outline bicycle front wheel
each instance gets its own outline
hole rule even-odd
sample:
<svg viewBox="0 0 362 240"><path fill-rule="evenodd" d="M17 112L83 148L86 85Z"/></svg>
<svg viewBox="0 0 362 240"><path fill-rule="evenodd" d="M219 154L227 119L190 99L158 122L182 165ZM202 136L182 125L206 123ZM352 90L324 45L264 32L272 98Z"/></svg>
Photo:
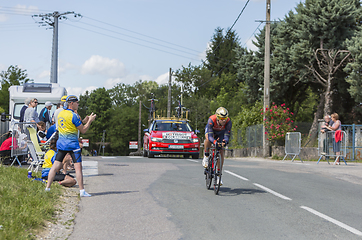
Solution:
<svg viewBox="0 0 362 240"><path fill-rule="evenodd" d="M221 184L221 179L222 173L221 175L221 170L218 170L217 165L218 160L220 165L221 165L221 157L219 152L216 157L216 160L214 166L215 177L214 180L214 192L216 196L219 192Z"/></svg>
<svg viewBox="0 0 362 240"><path fill-rule="evenodd" d="M212 170L213 172L211 161L212 161L210 157L209 158L209 162L208 166L205 170L206 187L208 189L210 189L212 181Z"/></svg>

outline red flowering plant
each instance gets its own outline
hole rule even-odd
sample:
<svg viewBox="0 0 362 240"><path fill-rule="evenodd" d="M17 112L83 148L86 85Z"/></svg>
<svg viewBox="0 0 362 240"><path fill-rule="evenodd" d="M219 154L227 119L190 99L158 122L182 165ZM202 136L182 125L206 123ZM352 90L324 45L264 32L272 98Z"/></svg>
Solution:
<svg viewBox="0 0 362 240"><path fill-rule="evenodd" d="M279 106L273 102L271 108L266 108L264 112L261 108L261 113L263 116L263 121L265 125L265 134L267 135L267 139L273 142L279 140L284 140L287 132L291 132L296 131L297 127L292 119L294 113L289 110L284 103Z"/></svg>

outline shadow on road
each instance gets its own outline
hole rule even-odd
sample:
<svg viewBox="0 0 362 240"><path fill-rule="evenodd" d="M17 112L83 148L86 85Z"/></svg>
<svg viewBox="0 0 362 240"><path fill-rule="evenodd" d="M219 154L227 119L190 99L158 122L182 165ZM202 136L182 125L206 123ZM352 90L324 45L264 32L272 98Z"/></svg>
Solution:
<svg viewBox="0 0 362 240"><path fill-rule="evenodd" d="M109 195L114 194L122 194L131 193L140 192L138 191L107 191L107 192L91 193L89 193L93 196Z"/></svg>
<svg viewBox="0 0 362 240"><path fill-rule="evenodd" d="M103 174L97 174L92 176L111 176L115 174L111 173L105 173Z"/></svg>
<svg viewBox="0 0 362 240"><path fill-rule="evenodd" d="M221 194L223 196L234 196L244 194L252 194L265 193L267 192L262 190L256 189L249 189L237 188L233 189L225 187L221 187L219 192L219 196Z"/></svg>

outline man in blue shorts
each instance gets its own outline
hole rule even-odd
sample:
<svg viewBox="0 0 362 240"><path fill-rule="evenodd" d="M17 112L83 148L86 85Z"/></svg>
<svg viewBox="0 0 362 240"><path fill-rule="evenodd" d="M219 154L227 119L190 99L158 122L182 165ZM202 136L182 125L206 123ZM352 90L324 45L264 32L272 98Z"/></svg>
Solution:
<svg viewBox="0 0 362 240"><path fill-rule="evenodd" d="M87 197L92 196L84 190L82 167L81 150L79 145L78 136L78 129L82 134L86 133L92 123L96 117L96 114L89 115L87 123L83 125L79 116L75 111L79 110L78 109L78 99L75 95L70 95L66 98L67 108L60 112L57 119L58 124L59 138L57 142L57 147L58 151L53 165L49 172L47 185L45 190L50 192L50 187L54 179L55 175L62 167L62 162L67 153L71 155L76 173L76 178L79 186L80 192L80 197Z"/></svg>
<svg viewBox="0 0 362 240"><path fill-rule="evenodd" d="M216 110L215 114L209 117L207 124L205 128L205 135L204 148L205 150L203 159L202 164L206 169L208 165L209 149L213 143L215 145L219 142L224 148L228 144L232 125L230 118L229 119L227 109L220 107ZM221 159L221 167L219 164L218 169L222 171L224 160L224 151L220 149ZM222 180L221 183L222 185Z"/></svg>

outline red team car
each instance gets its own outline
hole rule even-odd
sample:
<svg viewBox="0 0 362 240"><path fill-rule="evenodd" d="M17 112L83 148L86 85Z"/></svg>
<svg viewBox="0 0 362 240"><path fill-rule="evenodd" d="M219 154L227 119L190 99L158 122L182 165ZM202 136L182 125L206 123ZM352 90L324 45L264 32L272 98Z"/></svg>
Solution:
<svg viewBox="0 0 362 240"><path fill-rule="evenodd" d="M148 129L143 130L145 133L143 141L143 155L144 157L148 156L150 158L154 157L154 155L165 154L182 155L186 158L190 156L195 159L199 158L200 143L199 139L195 133L192 129L187 120L173 119L154 119L151 123Z"/></svg>

